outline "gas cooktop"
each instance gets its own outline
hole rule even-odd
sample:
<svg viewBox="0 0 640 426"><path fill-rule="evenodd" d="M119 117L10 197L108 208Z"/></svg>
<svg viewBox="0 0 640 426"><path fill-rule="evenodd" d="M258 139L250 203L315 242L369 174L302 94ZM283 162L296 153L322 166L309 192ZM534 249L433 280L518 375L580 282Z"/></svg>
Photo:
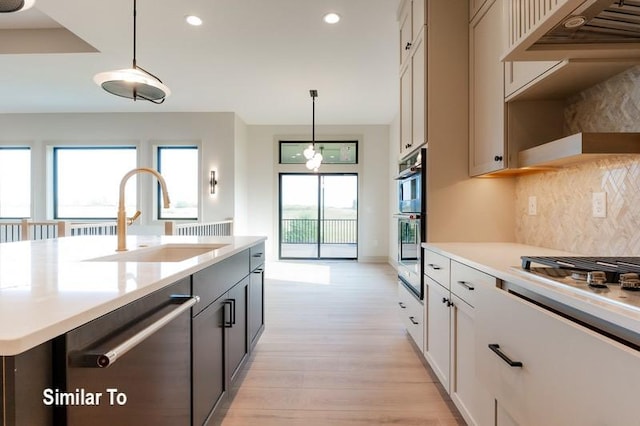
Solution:
<svg viewBox="0 0 640 426"><path fill-rule="evenodd" d="M550 257L522 256L522 270L533 275L578 289L612 301L640 308L640 257Z"/></svg>

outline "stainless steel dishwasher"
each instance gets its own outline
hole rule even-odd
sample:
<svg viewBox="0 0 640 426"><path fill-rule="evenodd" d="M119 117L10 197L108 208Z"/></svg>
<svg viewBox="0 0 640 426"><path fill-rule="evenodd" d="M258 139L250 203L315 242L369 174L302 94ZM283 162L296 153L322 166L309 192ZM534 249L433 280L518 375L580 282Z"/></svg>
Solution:
<svg viewBox="0 0 640 426"><path fill-rule="evenodd" d="M191 425L191 320L190 309L199 299L190 295L191 286L189 277L131 303L74 330L59 338L54 345L56 365L54 379L55 387L42 398L53 405L56 425L84 426L89 425Z"/></svg>

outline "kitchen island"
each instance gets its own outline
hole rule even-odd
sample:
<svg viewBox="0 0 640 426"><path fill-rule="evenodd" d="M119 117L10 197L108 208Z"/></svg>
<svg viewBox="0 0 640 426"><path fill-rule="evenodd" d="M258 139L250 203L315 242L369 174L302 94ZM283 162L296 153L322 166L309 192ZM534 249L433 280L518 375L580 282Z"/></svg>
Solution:
<svg viewBox="0 0 640 426"><path fill-rule="evenodd" d="M72 375L67 371L72 363L66 347L84 340L66 338L89 324L99 324L98 331L105 328L104 318L114 317L124 325L145 324L144 320L131 313L131 307L145 306L142 302L176 290L194 305L181 318L187 318L184 336L189 354L184 363L189 377L204 377L193 370L209 361L195 353L193 348L202 347L209 352L220 350L221 365L223 377L218 385L220 392L204 402L199 392L215 385L208 383L188 386L189 405L197 398L203 420L198 423L190 420L182 424L204 424L229 385L232 376L257 340L263 327L263 289L264 237L129 236L127 240L129 251L116 253L116 237L79 237L0 244L0 355L2 359L1 413L2 425L63 424L74 417L65 412L68 400L58 404L54 397L66 391L72 402L76 389L65 388ZM133 350L114 366L100 370L113 372L137 356ZM106 332L109 341L121 341L118 330ZM212 334L209 329L219 329L219 341L211 340ZM178 304L164 303L159 310L169 310ZM206 314L212 317L205 328L201 320ZM205 336L203 341L192 341L192 327L195 336ZM126 405L131 407L136 404L130 398ZM181 408L190 415L191 407ZM112 396L104 393L103 401Z"/></svg>
<svg viewBox="0 0 640 426"><path fill-rule="evenodd" d="M637 302L638 291L622 289L617 277L603 285L560 273L555 268L530 265L521 258L544 260L551 257L569 265L580 255L550 249L511 243L424 243L424 316L424 356L469 424L488 425L538 424L553 425L576 424L638 424L635 393L640 379L640 307ZM590 258L598 266L607 267L606 261ZM624 258L624 262L636 262L637 258Z"/></svg>

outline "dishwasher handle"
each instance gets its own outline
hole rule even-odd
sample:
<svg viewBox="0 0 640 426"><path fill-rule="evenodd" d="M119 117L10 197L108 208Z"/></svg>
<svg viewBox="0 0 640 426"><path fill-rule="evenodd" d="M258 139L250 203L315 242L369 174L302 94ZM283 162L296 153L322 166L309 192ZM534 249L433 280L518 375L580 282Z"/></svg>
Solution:
<svg viewBox="0 0 640 426"><path fill-rule="evenodd" d="M86 353L82 354L77 358L82 361L79 366L93 368L105 368L113 364L122 356L180 315L188 310L200 300L199 296L173 296L172 301L186 300L170 312L115 347L100 353Z"/></svg>

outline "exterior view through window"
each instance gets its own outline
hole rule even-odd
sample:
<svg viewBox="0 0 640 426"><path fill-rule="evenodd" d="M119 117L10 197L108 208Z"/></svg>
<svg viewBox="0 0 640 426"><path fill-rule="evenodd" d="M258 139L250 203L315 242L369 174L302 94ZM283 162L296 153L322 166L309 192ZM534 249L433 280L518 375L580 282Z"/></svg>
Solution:
<svg viewBox="0 0 640 426"><path fill-rule="evenodd" d="M357 202L358 187L356 174L288 174L282 173L280 179L280 258L333 259L357 259L357 231L358 227Z"/></svg>
<svg viewBox="0 0 640 426"><path fill-rule="evenodd" d="M194 146L164 146L157 149L158 170L165 179L171 202L170 209L162 209L162 196L157 196L158 204L159 219L198 219L198 148Z"/></svg>
<svg viewBox="0 0 640 426"><path fill-rule="evenodd" d="M0 218L27 218L31 216L31 153L30 149L26 147L14 148L8 148L0 147Z"/></svg>
<svg viewBox="0 0 640 426"><path fill-rule="evenodd" d="M120 181L126 173L137 166L136 147L55 147L53 151L54 163L54 218L59 219L116 219L117 211ZM125 197L126 209L129 215L136 211L136 175L127 181Z"/></svg>

